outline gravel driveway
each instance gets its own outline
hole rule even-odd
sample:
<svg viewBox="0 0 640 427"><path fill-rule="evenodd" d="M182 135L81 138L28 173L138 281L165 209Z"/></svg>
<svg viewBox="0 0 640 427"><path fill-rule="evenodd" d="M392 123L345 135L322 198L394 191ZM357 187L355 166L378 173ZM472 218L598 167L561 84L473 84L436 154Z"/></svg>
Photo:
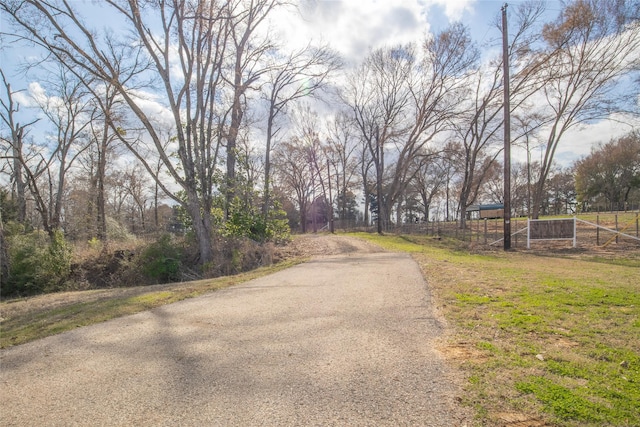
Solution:
<svg viewBox="0 0 640 427"><path fill-rule="evenodd" d="M456 404L456 377L433 347L434 340L442 331L442 326L433 315L429 293L416 262L404 254L354 250L341 255L325 256L272 275L214 293L3 350L0 368L0 426L144 425L239 426L462 426L470 422L468 417Z"/></svg>

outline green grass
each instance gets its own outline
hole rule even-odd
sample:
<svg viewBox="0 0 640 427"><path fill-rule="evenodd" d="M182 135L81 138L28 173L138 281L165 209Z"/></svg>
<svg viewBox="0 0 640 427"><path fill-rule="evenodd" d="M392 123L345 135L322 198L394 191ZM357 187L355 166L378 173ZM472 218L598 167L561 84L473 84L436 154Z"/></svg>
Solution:
<svg viewBox="0 0 640 427"><path fill-rule="evenodd" d="M0 324L0 348L4 348L85 326L150 309L200 295L250 280L287 268L301 261L293 260L269 267L261 268L247 273L214 279L155 286L113 290L102 297L88 301L63 303L58 306L47 306L39 307L4 318L6 312L10 312L11 300L0 303L0 312L3 318ZM118 296L117 291L133 291L133 295ZM84 291L88 298L93 291ZM83 299L81 294L78 299Z"/></svg>
<svg viewBox="0 0 640 427"><path fill-rule="evenodd" d="M595 258L586 253L580 258L563 258L537 255L526 252L507 252L471 253L459 244L417 236L403 237L395 236L359 235L389 249L410 252L422 267L438 306L452 328L443 351L447 355L447 346L468 348L468 358L456 359L468 378L463 402L476 409L478 425L508 425L504 414L521 414L525 419L560 426L640 426L640 283L639 254L634 252L613 258Z"/></svg>

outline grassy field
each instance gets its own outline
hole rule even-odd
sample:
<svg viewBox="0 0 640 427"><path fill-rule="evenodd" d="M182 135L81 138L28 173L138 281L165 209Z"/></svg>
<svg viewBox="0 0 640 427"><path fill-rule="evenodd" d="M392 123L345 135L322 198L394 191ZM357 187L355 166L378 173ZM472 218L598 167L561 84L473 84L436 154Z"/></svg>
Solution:
<svg viewBox="0 0 640 427"><path fill-rule="evenodd" d="M640 426L640 251L625 254L625 259L604 258L582 254L565 258L556 254L547 257L524 252L496 252L471 253L459 244L440 242L426 237L360 235L389 249L411 252L422 268L435 298L439 311L446 319L452 332L445 339L441 350L467 373L465 404L475 407L478 425L562 426Z"/></svg>

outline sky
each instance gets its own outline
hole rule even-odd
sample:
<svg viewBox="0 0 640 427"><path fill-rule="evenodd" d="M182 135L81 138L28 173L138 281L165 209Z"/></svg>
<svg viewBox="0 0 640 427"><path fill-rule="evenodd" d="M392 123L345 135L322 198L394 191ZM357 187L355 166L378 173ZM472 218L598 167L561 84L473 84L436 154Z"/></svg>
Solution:
<svg viewBox="0 0 640 427"><path fill-rule="evenodd" d="M500 21L501 9L506 2L501 0L307 0L302 3L303 20L280 18L289 23L283 31L286 39L304 41L310 39L326 41L343 55L347 63L356 63L364 58L369 51L377 47L420 40L427 33L435 33L454 22L460 22L469 27L473 40L488 53L488 44L493 44L502 37L495 24ZM574 161L589 154L595 145L627 133L632 128L615 121L603 121L571 129L561 143L556 154L556 162L564 167L570 166ZM555 18L561 9L561 2L557 0L547 0L545 6L549 20ZM526 162L526 151L513 147L512 152L515 161ZM515 8L522 0L507 1L508 8ZM540 154L532 153L533 161Z"/></svg>
<svg viewBox="0 0 640 427"><path fill-rule="evenodd" d="M273 17L271 28L273 36L281 38L293 47L302 47L312 40L317 43L325 42L342 54L347 65L356 63L363 59L371 49L387 45L419 41L428 33L443 29L451 23L459 21L468 26L475 41L481 46L499 39L500 33L493 23L499 18L504 1L492 0L299 0L299 13L290 9L278 11ZM630 128L615 122L604 121L585 126L570 132L560 146L556 155L557 163L567 166L577 159L588 154L595 143L604 142L628 132ZM15 66L30 51L3 46L0 52L0 64L12 83L13 88L37 88L37 81L16 70ZM95 21L98 26L116 25L117 20L105 16L103 11L88 13L87 18ZM560 0L548 0L546 4L549 16L554 17L560 9ZM525 161L526 155L515 147L512 151L515 161ZM512 0L508 2L510 9L515 7L523 0ZM7 31L6 18L2 16L1 31ZM86 0L71 0L80 3Z"/></svg>

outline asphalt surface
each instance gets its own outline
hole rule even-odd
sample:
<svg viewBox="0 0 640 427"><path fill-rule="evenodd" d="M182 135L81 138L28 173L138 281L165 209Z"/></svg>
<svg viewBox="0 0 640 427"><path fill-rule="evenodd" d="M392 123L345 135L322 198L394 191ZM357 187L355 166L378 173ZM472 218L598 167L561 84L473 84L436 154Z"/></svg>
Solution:
<svg viewBox="0 0 640 427"><path fill-rule="evenodd" d="M416 263L408 255L380 252L321 257L276 274L206 295L0 351L0 426L8 426L342 426L465 426L469 421L455 400L460 391L451 370L432 346L443 327L433 315L428 289Z"/></svg>

